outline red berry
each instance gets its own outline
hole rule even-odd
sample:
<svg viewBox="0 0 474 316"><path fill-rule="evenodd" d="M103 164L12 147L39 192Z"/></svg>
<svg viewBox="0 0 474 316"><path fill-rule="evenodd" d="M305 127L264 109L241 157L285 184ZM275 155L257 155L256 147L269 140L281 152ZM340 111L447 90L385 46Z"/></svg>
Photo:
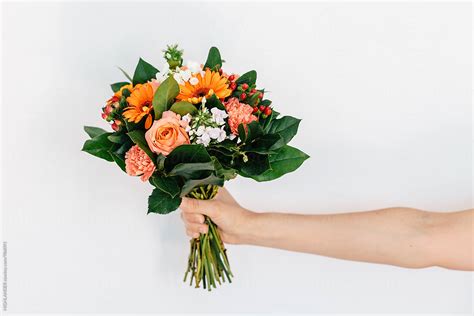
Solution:
<svg viewBox="0 0 474 316"><path fill-rule="evenodd" d="M111 126L114 131L116 131L120 128L118 126L114 121L114 124L113 122Z"/></svg>
<svg viewBox="0 0 474 316"><path fill-rule="evenodd" d="M237 83L233 82L230 84L230 88L233 90L235 90L237 85L235 84Z"/></svg>
<svg viewBox="0 0 474 316"><path fill-rule="evenodd" d="M266 116L267 115L268 116L269 115L273 112L272 111L270 107L267 107L264 112Z"/></svg>
<svg viewBox="0 0 474 316"><path fill-rule="evenodd" d="M228 78L229 81L233 81L235 79L235 75L230 75Z"/></svg>
<svg viewBox="0 0 474 316"><path fill-rule="evenodd" d="M242 93L240 96L241 101L242 100L245 100L247 96L246 93Z"/></svg>
<svg viewBox="0 0 474 316"><path fill-rule="evenodd" d="M257 90L256 89L252 89L250 93L252 94L256 93Z"/></svg>
<svg viewBox="0 0 474 316"><path fill-rule="evenodd" d="M254 107L253 110L252 114L253 113L259 112L257 111L260 110L256 107Z"/></svg>
<svg viewBox="0 0 474 316"><path fill-rule="evenodd" d="M265 106L262 105L259 107L260 111L264 112L265 110Z"/></svg>
<svg viewBox="0 0 474 316"><path fill-rule="evenodd" d="M247 90L249 86L247 85L249 84L246 83L242 84L242 88L243 90Z"/></svg>
<svg viewBox="0 0 474 316"><path fill-rule="evenodd" d="M264 98L263 97L263 93L260 93L259 96L260 99Z"/></svg>
<svg viewBox="0 0 474 316"><path fill-rule="evenodd" d="M221 76L223 72L222 68L220 69L219 70L219 74L221 74Z"/></svg>
<svg viewBox="0 0 474 316"><path fill-rule="evenodd" d="M101 112L101 116L105 121L107 119L108 115L107 114L103 112L102 114Z"/></svg>

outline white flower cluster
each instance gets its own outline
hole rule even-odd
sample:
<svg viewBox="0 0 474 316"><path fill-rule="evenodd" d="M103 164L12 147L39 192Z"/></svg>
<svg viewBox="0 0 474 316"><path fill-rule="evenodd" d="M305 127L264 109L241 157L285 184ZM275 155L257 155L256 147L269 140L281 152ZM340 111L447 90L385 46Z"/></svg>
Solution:
<svg viewBox="0 0 474 316"><path fill-rule="evenodd" d="M160 83L162 82L172 74L174 78L179 84L183 84L189 81L193 85L195 85L200 81L194 76L200 73L203 77L204 72L200 64L196 62L191 61L187 61L186 65L184 70L178 67L174 70L169 68L169 64L166 62L163 66L161 72L156 74L156 80Z"/></svg>
<svg viewBox="0 0 474 316"><path fill-rule="evenodd" d="M213 108L209 111L204 105L193 118L189 114L182 118L190 123L186 130L190 137L191 143L201 144L206 147L213 143L219 143L226 139L227 135L224 129L225 125L225 118L229 117L226 112L217 108ZM204 100L203 104L205 104Z"/></svg>

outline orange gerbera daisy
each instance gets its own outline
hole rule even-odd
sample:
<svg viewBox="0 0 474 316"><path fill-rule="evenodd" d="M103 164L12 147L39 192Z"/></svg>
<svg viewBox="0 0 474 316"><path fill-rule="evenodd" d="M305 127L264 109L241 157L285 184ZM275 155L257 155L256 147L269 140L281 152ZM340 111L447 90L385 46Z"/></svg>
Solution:
<svg viewBox="0 0 474 316"><path fill-rule="evenodd" d="M228 89L228 82L227 78L220 75L219 72L213 72L208 69L207 68L203 77L200 73L193 77L197 79L197 83L193 85L190 83L193 79L180 85L180 92L176 99L183 101L187 101L194 104L200 103L203 97L207 98L215 94L219 99L223 99L229 96L232 93L232 89Z"/></svg>
<svg viewBox="0 0 474 316"><path fill-rule="evenodd" d="M130 122L139 123L146 115L145 130L151 127L153 120L151 112L153 108L152 103L154 92L153 86L148 83L144 84L137 84L134 88L130 95L127 99L128 105L124 110L123 115L126 120Z"/></svg>

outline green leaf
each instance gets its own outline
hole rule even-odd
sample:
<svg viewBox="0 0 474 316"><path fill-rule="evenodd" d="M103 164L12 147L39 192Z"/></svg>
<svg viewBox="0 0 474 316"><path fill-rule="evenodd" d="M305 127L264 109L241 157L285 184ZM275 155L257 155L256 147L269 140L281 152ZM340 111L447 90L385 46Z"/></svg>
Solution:
<svg viewBox="0 0 474 316"><path fill-rule="evenodd" d="M217 175L212 174L207 177L203 179L191 180L186 181L182 188L180 196L183 197L187 195L190 192L196 187L198 186L211 184L213 185L217 185L222 187L224 184L224 179L216 176Z"/></svg>
<svg viewBox="0 0 474 316"><path fill-rule="evenodd" d="M129 82L116 82L118 83L111 84L111 88L114 93L120 90L121 87L129 84Z"/></svg>
<svg viewBox="0 0 474 316"><path fill-rule="evenodd" d="M164 165L167 172L171 171L176 165L183 163L203 163L211 161L211 158L203 145L196 145L182 145L177 147L169 154L165 160Z"/></svg>
<svg viewBox="0 0 474 316"><path fill-rule="evenodd" d="M259 182L264 181L268 181L276 179L287 173L294 171L301 166L304 161L310 157L303 152L291 146L285 145L275 154L270 156L270 160L271 170L259 175L253 176L251 177Z"/></svg>
<svg viewBox="0 0 474 316"><path fill-rule="evenodd" d="M238 127L239 136L242 142L246 144L250 143L254 140L263 135L263 130L261 126L258 121L254 121L248 124L247 125L246 133L243 124L240 124Z"/></svg>
<svg viewBox="0 0 474 316"><path fill-rule="evenodd" d="M265 172L270 169L269 156L267 155L250 152L246 154L248 159L246 162L241 158L237 161L237 169L240 175L247 177L251 177L259 175Z"/></svg>
<svg viewBox="0 0 474 316"><path fill-rule="evenodd" d="M118 67L118 68L130 82L134 82L133 81L129 74L124 70L120 67Z"/></svg>
<svg viewBox="0 0 474 316"><path fill-rule="evenodd" d="M167 177L155 175L151 178L150 179L150 183L162 191L167 193L168 194L173 198L177 196L180 192L181 191L177 181L176 177Z"/></svg>
<svg viewBox="0 0 474 316"><path fill-rule="evenodd" d="M186 101L182 101L174 103L169 110L174 112L183 116L187 114L191 114L191 115L197 112L198 111L196 107L191 103Z"/></svg>
<svg viewBox="0 0 474 316"><path fill-rule="evenodd" d="M125 134L120 133L120 134L115 132L108 136L108 138L111 142L119 144L121 144L128 140L130 138Z"/></svg>
<svg viewBox="0 0 474 316"><path fill-rule="evenodd" d="M239 85L245 83L246 83L250 86L256 84L257 74L255 70L252 70L248 72L239 77L236 81L236 84Z"/></svg>
<svg viewBox="0 0 474 316"><path fill-rule="evenodd" d="M108 132L104 130L104 129L96 127L88 126L84 126L84 131L88 134L90 138L93 138L97 136Z"/></svg>
<svg viewBox="0 0 474 316"><path fill-rule="evenodd" d="M182 200L179 196L173 197L167 193L157 188L156 187L148 199L148 213L168 214L169 213L176 210L180 205Z"/></svg>
<svg viewBox="0 0 474 316"><path fill-rule="evenodd" d="M235 169L231 168L225 168L221 163L217 157L212 157L212 159L214 163L215 173L218 177L222 178L227 181L228 180L234 179L237 175Z"/></svg>
<svg viewBox="0 0 474 316"><path fill-rule="evenodd" d="M221 110L225 110L225 108L221 101L219 100L215 94L214 94L206 100L205 106L210 110L215 107L216 107Z"/></svg>
<svg viewBox="0 0 474 316"><path fill-rule="evenodd" d="M141 130L135 130L128 133L127 134L132 140L135 144L139 146L152 160L153 161L155 161L156 157L154 153L149 148L145 138L145 131Z"/></svg>
<svg viewBox="0 0 474 316"><path fill-rule="evenodd" d="M272 121L268 129L268 134L279 134L282 138L282 145L287 144L296 134L301 120L290 116L285 116L281 118L273 120Z"/></svg>
<svg viewBox="0 0 474 316"><path fill-rule="evenodd" d="M125 160L124 160L123 156L120 155L114 152L112 152L110 153L112 158L121 169L125 172L126 172L125 164Z"/></svg>
<svg viewBox="0 0 474 316"><path fill-rule="evenodd" d="M82 150L90 154L108 161L114 161L109 151L111 150L114 144L108 140L108 136L112 133L103 133L92 138L86 141L83 146Z"/></svg>
<svg viewBox="0 0 474 316"><path fill-rule="evenodd" d="M247 152L251 152L263 154L268 154L275 153L275 151L283 145L279 146L280 141L281 143L282 137L278 134L267 134L257 139L250 144L243 147L243 151Z"/></svg>
<svg viewBox="0 0 474 316"><path fill-rule="evenodd" d="M170 76L162 82L155 92L152 103L153 105L155 115L155 119L160 119L163 112L168 110L170 106L174 101L180 90L178 84L174 78Z"/></svg>
<svg viewBox="0 0 474 316"><path fill-rule="evenodd" d="M202 178L208 176L210 172L214 170L214 163L211 161L207 162L189 163L181 163L175 166L168 174L172 176L181 176L186 179L195 179Z"/></svg>
<svg viewBox="0 0 474 316"><path fill-rule="evenodd" d="M153 66L147 62L140 58L135 70L132 81L134 85L139 84L143 84L156 77L157 72L158 74L158 69L157 69Z"/></svg>
<svg viewBox="0 0 474 316"><path fill-rule="evenodd" d="M209 68L213 71L218 71L222 66L222 61L221 56L219 50L215 47L211 47L209 51L208 55L204 68Z"/></svg>

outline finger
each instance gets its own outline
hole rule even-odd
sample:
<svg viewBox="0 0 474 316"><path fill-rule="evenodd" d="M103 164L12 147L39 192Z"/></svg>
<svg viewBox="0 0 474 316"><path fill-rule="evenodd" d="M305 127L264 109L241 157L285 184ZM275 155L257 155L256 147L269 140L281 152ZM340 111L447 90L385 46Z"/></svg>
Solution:
<svg viewBox="0 0 474 316"><path fill-rule="evenodd" d="M193 223L197 223L201 224L204 223L205 219L203 215L202 214L188 213L181 212L181 217L185 223L188 222Z"/></svg>
<svg viewBox="0 0 474 316"><path fill-rule="evenodd" d="M219 202L211 200L200 200L189 198L183 197L180 207L184 213L194 213L203 214L212 218L217 212L219 207L218 206Z"/></svg>
<svg viewBox="0 0 474 316"><path fill-rule="evenodd" d="M208 226L205 224L187 223L186 226L186 230L188 230L192 232L193 233L197 233L206 234L208 231Z"/></svg>
<svg viewBox="0 0 474 316"><path fill-rule="evenodd" d="M186 230L186 234L191 238L199 238L199 233L190 231L191 230Z"/></svg>

